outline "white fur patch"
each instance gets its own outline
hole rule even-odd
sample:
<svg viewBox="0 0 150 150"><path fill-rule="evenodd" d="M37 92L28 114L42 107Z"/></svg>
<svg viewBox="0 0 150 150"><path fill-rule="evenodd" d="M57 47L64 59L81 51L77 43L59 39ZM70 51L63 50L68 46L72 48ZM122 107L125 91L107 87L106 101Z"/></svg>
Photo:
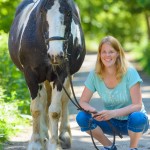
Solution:
<svg viewBox="0 0 150 150"><path fill-rule="evenodd" d="M78 39L78 41L80 45L82 45L81 36L80 32L79 25L76 25L74 21L75 20L72 20L71 27L71 32L73 36L73 43L74 43L76 36ZM78 60L80 57L80 52L77 58Z"/></svg>
<svg viewBox="0 0 150 150"><path fill-rule="evenodd" d="M54 4L50 10L48 10L47 15L46 17L49 25L49 38L55 36L57 36L64 37L65 27L63 24L64 22L64 18L63 14L60 13L59 10L60 5L58 1L56 0L55 0ZM49 48L48 52L50 55L54 55L55 56L59 54L61 53L59 52L63 52L63 41L59 41L55 40L56 41L50 41L49 44Z"/></svg>
<svg viewBox="0 0 150 150"><path fill-rule="evenodd" d="M81 39L80 31L79 26L80 25L76 25L74 21L75 20L72 20L71 27L71 32L73 36L73 43L76 37L77 37L79 41L79 44L82 44Z"/></svg>
<svg viewBox="0 0 150 150"><path fill-rule="evenodd" d="M37 112L39 112L39 115L35 115L35 117L33 119L33 128L34 128L30 143L29 142L28 150L41 150L44 145L47 146L48 142L47 140L45 143L44 143L44 139L48 139L48 127L46 123L47 121L46 122L47 116L46 112L47 102L47 95L44 83L42 83L38 85L42 87L41 88L40 90L39 88L37 96L33 101L32 99L31 106L32 115ZM38 129L35 127L39 126L40 128ZM44 144L42 146L42 144L43 142Z"/></svg>
<svg viewBox="0 0 150 150"><path fill-rule="evenodd" d="M58 112L58 114L61 110L61 103L62 91L57 91L57 87L55 87L52 91L52 101L50 106L49 109L50 112Z"/></svg>

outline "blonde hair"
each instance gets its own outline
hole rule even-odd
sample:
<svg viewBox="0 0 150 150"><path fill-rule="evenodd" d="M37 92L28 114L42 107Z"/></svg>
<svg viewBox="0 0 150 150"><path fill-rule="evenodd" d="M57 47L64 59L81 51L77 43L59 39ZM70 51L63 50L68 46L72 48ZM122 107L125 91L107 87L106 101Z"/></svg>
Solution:
<svg viewBox="0 0 150 150"><path fill-rule="evenodd" d="M119 80L120 81L122 77L127 71L128 65L128 61L126 60L124 51L121 45L117 39L112 36L107 36L103 38L99 45L98 50L97 59L95 68L95 72L102 78L103 78L104 65L101 60L101 49L103 44L105 43L109 43L111 47L112 46L116 51L116 53L117 51L119 55L116 61L116 74L117 80Z"/></svg>

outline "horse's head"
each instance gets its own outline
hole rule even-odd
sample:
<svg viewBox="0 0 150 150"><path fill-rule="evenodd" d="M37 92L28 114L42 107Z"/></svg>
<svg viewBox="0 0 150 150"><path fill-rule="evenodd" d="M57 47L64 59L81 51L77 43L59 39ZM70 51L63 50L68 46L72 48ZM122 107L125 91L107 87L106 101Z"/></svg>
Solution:
<svg viewBox="0 0 150 150"><path fill-rule="evenodd" d="M58 65L64 62L64 59L67 54L68 56L68 42L72 42L70 40L71 34L72 16L72 11L71 7L68 3L68 0L47 0L44 7L46 11L45 15L47 24L46 35L45 37L45 41L47 45L47 52L50 59L51 64L56 65Z"/></svg>

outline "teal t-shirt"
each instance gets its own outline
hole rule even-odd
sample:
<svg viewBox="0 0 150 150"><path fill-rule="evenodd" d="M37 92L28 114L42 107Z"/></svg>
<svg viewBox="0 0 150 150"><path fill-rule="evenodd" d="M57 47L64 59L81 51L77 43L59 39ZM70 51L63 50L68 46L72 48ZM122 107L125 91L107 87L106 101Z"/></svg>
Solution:
<svg viewBox="0 0 150 150"><path fill-rule="evenodd" d="M96 74L94 70L91 71L88 76L85 82L85 85L89 90L93 92L93 93L97 91L102 100L104 104L105 109L110 110L112 110L122 108L127 106L131 104L132 102L130 94L130 88L138 82L141 83L142 81L138 73L134 68L130 67L127 71L125 75L123 76L122 80L118 83L116 87L112 89L107 88L107 87L102 79ZM127 120L128 116L120 116L122 117L118 117L115 119L123 120ZM145 111L144 104L141 110L141 111L145 113Z"/></svg>

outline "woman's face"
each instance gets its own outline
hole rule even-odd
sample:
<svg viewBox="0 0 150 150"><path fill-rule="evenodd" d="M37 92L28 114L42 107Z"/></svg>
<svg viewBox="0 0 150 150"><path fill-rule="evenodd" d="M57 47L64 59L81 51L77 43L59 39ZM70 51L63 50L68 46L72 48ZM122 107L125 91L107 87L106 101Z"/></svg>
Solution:
<svg viewBox="0 0 150 150"><path fill-rule="evenodd" d="M119 54L117 52L109 43L104 43L101 48L100 54L101 56L101 60L104 65L107 69L107 67L111 68L109 67L114 67L116 62L116 60Z"/></svg>

